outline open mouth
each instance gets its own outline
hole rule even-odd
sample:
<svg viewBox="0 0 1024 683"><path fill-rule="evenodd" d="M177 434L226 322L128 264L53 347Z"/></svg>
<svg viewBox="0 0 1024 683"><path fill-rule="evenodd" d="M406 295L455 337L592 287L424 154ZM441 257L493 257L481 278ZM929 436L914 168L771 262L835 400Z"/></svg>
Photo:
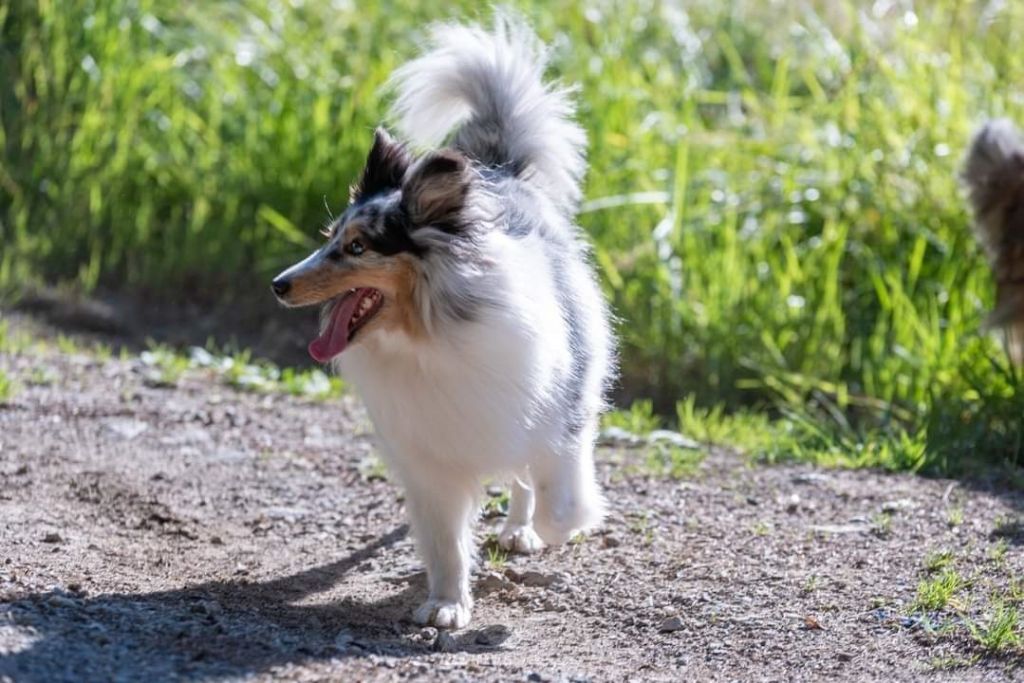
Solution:
<svg viewBox="0 0 1024 683"><path fill-rule="evenodd" d="M355 288L337 298L331 303L327 322L319 336L309 344L308 351L316 361L324 363L342 353L361 328L378 313L383 303L383 295L379 290L371 288Z"/></svg>

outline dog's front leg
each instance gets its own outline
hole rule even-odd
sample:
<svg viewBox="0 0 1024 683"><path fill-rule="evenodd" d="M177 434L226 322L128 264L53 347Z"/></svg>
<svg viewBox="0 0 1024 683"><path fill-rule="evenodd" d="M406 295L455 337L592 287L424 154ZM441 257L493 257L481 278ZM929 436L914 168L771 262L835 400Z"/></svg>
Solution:
<svg viewBox="0 0 1024 683"><path fill-rule="evenodd" d="M471 525L475 512L476 481L465 481L457 474L441 477L436 475L430 481L420 480L407 487L406 492L408 513L419 551L426 565L429 593L427 601L415 610L413 617L416 622L444 628L461 628L468 624L471 616L472 602L469 586L469 575L473 551Z"/></svg>

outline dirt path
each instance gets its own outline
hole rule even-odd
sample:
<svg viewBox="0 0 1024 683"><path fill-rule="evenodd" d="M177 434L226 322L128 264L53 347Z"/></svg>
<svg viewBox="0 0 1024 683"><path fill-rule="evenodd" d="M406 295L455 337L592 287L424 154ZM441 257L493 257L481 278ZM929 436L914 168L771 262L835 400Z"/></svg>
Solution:
<svg viewBox="0 0 1024 683"><path fill-rule="evenodd" d="M364 416L354 398L324 403L282 396L235 392L198 373L188 373L172 389L146 385L141 362L52 352L0 356L0 368L24 385L0 410L0 679L20 681L157 680L645 680L1010 680L1024 678L1020 658L982 656L957 623L961 615L984 615L986 595L1024 574L1019 521L1024 502L1019 495L979 490L957 482L863 472L817 471L806 466L752 467L741 456L713 450L693 478L681 482L644 474L641 450L602 449L599 465L613 509L603 533L532 558L484 558L475 589L477 605L472 626L448 638L411 624L408 613L424 595L423 578L404 524L401 494L378 474ZM909 610L928 554L946 548L970 584L960 595L960 609L914 618ZM500 519L480 524L480 542ZM43 368L52 381L32 384Z"/></svg>

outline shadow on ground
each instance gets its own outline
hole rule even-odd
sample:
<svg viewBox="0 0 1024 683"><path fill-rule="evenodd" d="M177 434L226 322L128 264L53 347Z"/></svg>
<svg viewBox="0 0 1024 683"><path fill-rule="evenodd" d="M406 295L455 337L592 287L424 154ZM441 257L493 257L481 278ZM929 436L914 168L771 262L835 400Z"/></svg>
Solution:
<svg viewBox="0 0 1024 683"><path fill-rule="evenodd" d="M408 530L404 524L341 560L286 577L264 582L215 581L171 591L136 594L107 594L83 599L62 591L33 594L7 604L0 612L9 614L8 623L34 633L25 648L0 658L0 675L19 681L94 680L197 680L213 676L238 676L264 671L275 666L318 659L335 659L381 655L402 657L428 654L432 642L419 638L420 629L406 620L413 605L424 598L422 581L410 580L401 592L378 602L367 603L346 599L328 604L296 605L300 600L332 588L343 576L378 552L404 538ZM470 631L456 640L455 648L471 651L478 648Z"/></svg>

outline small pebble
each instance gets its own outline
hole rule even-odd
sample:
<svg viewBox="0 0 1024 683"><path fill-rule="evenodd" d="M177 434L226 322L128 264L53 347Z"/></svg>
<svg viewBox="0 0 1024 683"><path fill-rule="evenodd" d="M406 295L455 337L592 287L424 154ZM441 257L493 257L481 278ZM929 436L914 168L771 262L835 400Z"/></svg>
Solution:
<svg viewBox="0 0 1024 683"><path fill-rule="evenodd" d="M673 632L681 630L685 628L685 625L680 616L674 616L664 619L659 628L659 632Z"/></svg>
<svg viewBox="0 0 1024 683"><path fill-rule="evenodd" d="M45 543L59 543L63 541L62 537L58 533L54 532L50 532L45 535L42 540Z"/></svg>

